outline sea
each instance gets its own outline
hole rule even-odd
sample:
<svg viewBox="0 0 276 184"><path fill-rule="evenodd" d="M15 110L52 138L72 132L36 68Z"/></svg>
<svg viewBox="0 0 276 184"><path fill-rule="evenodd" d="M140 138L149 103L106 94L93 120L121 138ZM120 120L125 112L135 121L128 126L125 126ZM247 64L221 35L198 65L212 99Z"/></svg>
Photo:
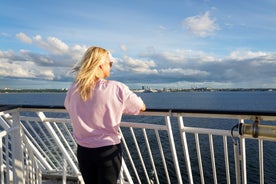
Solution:
<svg viewBox="0 0 276 184"><path fill-rule="evenodd" d="M142 98L148 109L183 109L206 110L253 111L257 111L276 112L276 91L228 91L200 92L196 91L194 92L168 92L146 93L138 93L136 94ZM63 106L63 104L66 93L0 93L0 105L36 105ZM276 175L275 177L276 169L276 143L265 143L264 153L265 161L265 183L276 183ZM254 164L258 164L258 150L256 146L256 141L251 145L250 141L247 145L248 149L247 153L256 155L252 157L248 157L247 165L248 173L248 183L259 183L259 172L258 167ZM234 124L224 124L220 122L216 123L214 120L214 125L218 128L223 128L230 129ZM213 183L212 177L211 164L209 164L210 170L209 176L207 175L206 183ZM201 124L206 124L206 120L200 120ZM199 183L201 181L195 178L195 183ZM198 161L195 159L191 158L193 163ZM276 121L271 123L276 126ZM224 183L224 181L219 180L219 183ZM217 162L219 169L219 159ZM180 165L185 165L184 161ZM203 147L201 151L205 152ZM235 179L230 181L234 183ZM166 183L165 181L160 183ZM175 181L171 183L177 182Z"/></svg>
<svg viewBox="0 0 276 184"><path fill-rule="evenodd" d="M266 111L276 111L276 91L217 91L213 92L171 92L149 93L137 93L143 100L146 105L148 109L188 109L227 110ZM58 106L62 106L66 95L67 94L58 92L56 93L0 93L0 105L8 104L17 105L41 105Z"/></svg>

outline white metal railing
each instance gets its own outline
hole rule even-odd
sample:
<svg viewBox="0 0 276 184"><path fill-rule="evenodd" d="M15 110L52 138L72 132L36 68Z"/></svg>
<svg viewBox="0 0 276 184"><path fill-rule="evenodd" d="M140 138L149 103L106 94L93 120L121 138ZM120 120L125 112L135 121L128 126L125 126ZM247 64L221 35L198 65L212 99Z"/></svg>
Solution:
<svg viewBox="0 0 276 184"><path fill-rule="evenodd" d="M13 122L10 124L3 119L4 115L0 117L0 129L6 128L0 132L0 184L10 183L11 180L14 183L19 184L24 183L33 184L42 183L41 176L41 171L39 168L38 163L34 155L33 149L31 148L26 136L22 130L21 126L16 123L17 116L13 113L13 117L10 122Z"/></svg>
<svg viewBox="0 0 276 184"><path fill-rule="evenodd" d="M272 149L276 140L276 112L236 112L185 110L157 110L151 109L138 116L124 116L121 125L123 152L123 163L120 183L239 183L273 183L276 179L273 173L267 168L271 162L276 161L272 155L276 150ZM44 180L60 180L65 184L69 179L82 184L82 178L78 168L77 158L75 154L77 146L73 138L69 116L63 107L42 107L26 106L15 108L6 108L0 112L0 159L1 183L8 183L12 181L16 183L40 183Z"/></svg>

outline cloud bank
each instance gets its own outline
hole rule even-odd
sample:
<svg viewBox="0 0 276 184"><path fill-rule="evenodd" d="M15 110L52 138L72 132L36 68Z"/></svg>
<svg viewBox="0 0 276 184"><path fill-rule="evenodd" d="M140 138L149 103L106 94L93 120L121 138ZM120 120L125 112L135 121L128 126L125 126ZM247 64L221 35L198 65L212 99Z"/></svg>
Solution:
<svg viewBox="0 0 276 184"><path fill-rule="evenodd" d="M209 87L276 87L276 54L267 52L246 50L234 50L224 57L219 57L199 51L187 50L180 49L174 50L159 51L151 48L142 52L137 56L129 56L127 53L127 47L123 45L119 48L124 51L123 56L116 56L116 52L113 54L117 61L112 69L111 78L126 83L131 87L139 87L139 85L146 85L158 87L189 87L194 84ZM26 50L19 50L18 52L10 50L6 51L0 50L0 75L2 79L16 78L21 79L41 80L67 82L73 80L73 76L70 72L73 65L80 60L87 47L84 45L68 45L58 38L52 37L44 38L39 35L32 38L23 33L19 33L15 36L22 42L35 46L39 51L33 52ZM203 15L208 17L208 14Z"/></svg>

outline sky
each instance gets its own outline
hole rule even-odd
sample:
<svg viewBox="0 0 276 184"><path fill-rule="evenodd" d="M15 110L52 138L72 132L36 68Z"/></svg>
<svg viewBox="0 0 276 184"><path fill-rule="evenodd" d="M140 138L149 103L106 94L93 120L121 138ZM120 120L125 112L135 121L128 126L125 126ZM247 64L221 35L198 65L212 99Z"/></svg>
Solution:
<svg viewBox="0 0 276 184"><path fill-rule="evenodd" d="M68 88L74 80L75 73L72 73L72 68L81 58L86 49L91 46L98 46L108 49L116 60L113 65L109 79L123 82L131 88L136 89L146 86L153 88L183 88L200 87L223 88L276 88L276 0L252 0L248 1L234 0L229 1L217 0L125 0L118 1L110 0L95 1L87 0L28 0L24 1L12 0L0 0L0 88L27 89L53 89Z"/></svg>

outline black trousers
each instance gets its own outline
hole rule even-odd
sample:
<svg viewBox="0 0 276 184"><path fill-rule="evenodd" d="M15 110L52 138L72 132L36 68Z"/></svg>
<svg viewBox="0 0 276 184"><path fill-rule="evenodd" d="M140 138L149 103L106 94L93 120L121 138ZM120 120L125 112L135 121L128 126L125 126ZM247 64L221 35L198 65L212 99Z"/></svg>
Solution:
<svg viewBox="0 0 276 184"><path fill-rule="evenodd" d="M85 184L116 184L120 173L122 161L122 155L121 144L116 144L118 145L114 145L96 148L88 148L78 145L77 154L80 170L82 174Z"/></svg>

